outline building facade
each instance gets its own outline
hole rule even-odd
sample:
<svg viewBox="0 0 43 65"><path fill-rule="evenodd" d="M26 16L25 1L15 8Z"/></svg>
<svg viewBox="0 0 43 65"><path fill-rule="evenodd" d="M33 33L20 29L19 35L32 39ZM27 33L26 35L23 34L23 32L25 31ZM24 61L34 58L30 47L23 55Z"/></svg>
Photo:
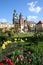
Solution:
<svg viewBox="0 0 43 65"><path fill-rule="evenodd" d="M36 25L36 30L39 31L43 31L43 20L39 21Z"/></svg>
<svg viewBox="0 0 43 65"><path fill-rule="evenodd" d="M8 28L8 29L12 27L14 27L14 25L6 22L2 22L1 24L0 22L0 28Z"/></svg>

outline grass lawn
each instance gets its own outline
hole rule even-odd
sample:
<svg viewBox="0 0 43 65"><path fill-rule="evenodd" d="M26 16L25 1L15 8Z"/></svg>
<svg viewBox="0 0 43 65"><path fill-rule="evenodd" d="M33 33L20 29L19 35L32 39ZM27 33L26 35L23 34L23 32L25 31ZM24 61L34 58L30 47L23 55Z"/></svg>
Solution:
<svg viewBox="0 0 43 65"><path fill-rule="evenodd" d="M26 33L22 34L24 33L20 33L16 34L15 32L14 37L24 37L33 36L34 34L34 32L28 32L30 33Z"/></svg>

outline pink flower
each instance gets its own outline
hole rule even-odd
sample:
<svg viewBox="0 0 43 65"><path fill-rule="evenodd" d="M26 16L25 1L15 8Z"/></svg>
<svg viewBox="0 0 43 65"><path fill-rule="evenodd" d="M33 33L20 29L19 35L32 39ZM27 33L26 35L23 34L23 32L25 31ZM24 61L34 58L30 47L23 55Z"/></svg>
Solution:
<svg viewBox="0 0 43 65"><path fill-rule="evenodd" d="M23 60L23 56L21 55L19 55L19 58L22 63Z"/></svg>
<svg viewBox="0 0 43 65"><path fill-rule="evenodd" d="M30 55L32 53L29 51L26 52Z"/></svg>
<svg viewBox="0 0 43 65"><path fill-rule="evenodd" d="M23 57L21 56L23 55L19 55L19 58Z"/></svg>
<svg viewBox="0 0 43 65"><path fill-rule="evenodd" d="M30 58L29 57L28 62L31 62L33 60Z"/></svg>
<svg viewBox="0 0 43 65"><path fill-rule="evenodd" d="M23 58L20 58L21 63L23 60Z"/></svg>

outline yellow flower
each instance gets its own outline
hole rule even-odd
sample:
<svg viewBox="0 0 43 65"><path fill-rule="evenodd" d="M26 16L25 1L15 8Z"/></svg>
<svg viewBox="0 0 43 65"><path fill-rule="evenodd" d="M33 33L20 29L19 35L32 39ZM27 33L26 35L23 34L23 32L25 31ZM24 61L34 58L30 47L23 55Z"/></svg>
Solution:
<svg viewBox="0 0 43 65"><path fill-rule="evenodd" d="M4 43L1 48L4 49L6 48Z"/></svg>
<svg viewBox="0 0 43 65"><path fill-rule="evenodd" d="M25 41L21 39L21 42L23 42Z"/></svg>
<svg viewBox="0 0 43 65"><path fill-rule="evenodd" d="M8 43L6 42L3 43L6 45L8 45Z"/></svg>
<svg viewBox="0 0 43 65"><path fill-rule="evenodd" d="M7 43L11 43L10 39L9 41L8 39Z"/></svg>
<svg viewBox="0 0 43 65"><path fill-rule="evenodd" d="M16 41L17 41L17 38L13 39Z"/></svg>

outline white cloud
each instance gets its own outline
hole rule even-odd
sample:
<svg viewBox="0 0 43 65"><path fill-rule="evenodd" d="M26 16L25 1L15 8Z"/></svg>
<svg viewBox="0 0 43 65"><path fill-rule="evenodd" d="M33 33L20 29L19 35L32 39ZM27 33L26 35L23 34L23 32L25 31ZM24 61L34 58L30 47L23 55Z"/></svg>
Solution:
<svg viewBox="0 0 43 65"><path fill-rule="evenodd" d="M2 19L0 19L0 22L6 22L8 21L4 18Z"/></svg>
<svg viewBox="0 0 43 65"><path fill-rule="evenodd" d="M37 1L28 3L26 4L29 5L32 7L34 7L37 3L39 1Z"/></svg>
<svg viewBox="0 0 43 65"><path fill-rule="evenodd" d="M42 8L38 6L35 8L35 9L38 14L40 12Z"/></svg>
<svg viewBox="0 0 43 65"><path fill-rule="evenodd" d="M35 5L39 2L38 1L34 1L36 2L31 2L26 4L29 5L29 9L28 7L29 11L39 13L42 9L42 7L38 6Z"/></svg>
<svg viewBox="0 0 43 65"><path fill-rule="evenodd" d="M39 16L28 16L28 18L29 20L34 19L36 20L38 17Z"/></svg>

